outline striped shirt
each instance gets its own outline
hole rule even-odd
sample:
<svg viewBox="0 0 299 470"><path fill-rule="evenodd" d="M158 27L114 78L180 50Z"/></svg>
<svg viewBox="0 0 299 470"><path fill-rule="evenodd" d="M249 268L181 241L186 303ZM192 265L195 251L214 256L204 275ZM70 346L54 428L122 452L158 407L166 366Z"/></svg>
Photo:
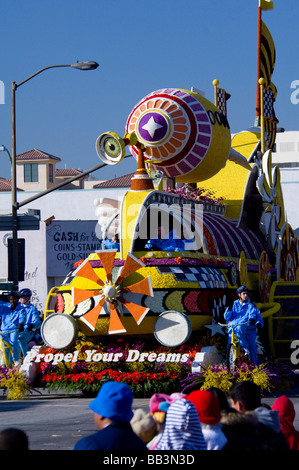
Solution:
<svg viewBox="0 0 299 470"><path fill-rule="evenodd" d="M160 440L155 450L206 450L206 444L202 433L201 426L196 409L192 403L185 399L179 399L169 406L166 419L165 427Z"/></svg>

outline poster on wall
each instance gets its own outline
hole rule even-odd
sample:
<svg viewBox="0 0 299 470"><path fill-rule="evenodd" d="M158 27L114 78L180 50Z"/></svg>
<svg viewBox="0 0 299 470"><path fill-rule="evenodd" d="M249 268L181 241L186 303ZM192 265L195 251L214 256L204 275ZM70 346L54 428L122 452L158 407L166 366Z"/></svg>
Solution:
<svg viewBox="0 0 299 470"><path fill-rule="evenodd" d="M90 253L95 252L102 249L101 241L98 237L99 231L95 232L97 221L54 221L46 227L47 266L47 277L54 277L65 276L73 267L75 262L88 257Z"/></svg>

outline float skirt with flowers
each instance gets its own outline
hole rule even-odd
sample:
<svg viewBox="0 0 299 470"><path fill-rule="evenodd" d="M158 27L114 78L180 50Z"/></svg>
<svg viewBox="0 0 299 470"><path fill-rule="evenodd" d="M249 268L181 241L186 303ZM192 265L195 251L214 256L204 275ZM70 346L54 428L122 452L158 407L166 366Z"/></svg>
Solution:
<svg viewBox="0 0 299 470"><path fill-rule="evenodd" d="M86 340L77 341L71 350L57 351L50 348L41 348L39 352L43 356L38 363L38 373L33 386L70 393L79 392L85 394L96 394L104 383L111 380L125 383L130 386L135 398L148 398L154 393L168 393L183 392L194 387L205 389L215 386L227 393L234 381L251 380L258 384L262 391L269 391L273 388L282 388L290 385L286 381L286 377L290 378L290 372L284 364L261 364L256 366L247 361L243 363L241 359L233 373L228 369L224 361L204 367L200 372L192 372L192 364L196 355L204 346L214 344L218 350L225 352L225 345L222 339L211 338L210 334L201 335L201 346L198 345L198 339L193 343L183 345L175 350L160 346L155 346L152 341L121 338L112 343L107 342L96 345ZM56 363L55 359L63 354L65 359Z"/></svg>
<svg viewBox="0 0 299 470"><path fill-rule="evenodd" d="M94 340L90 341L82 338L71 347L63 350L58 350L48 347L42 346L38 348L38 354L32 357L32 366L35 370L34 381L30 380L26 374L16 367L0 367L0 388L7 393L7 399L22 399L34 389L42 389L62 393L82 393L86 395L95 395L104 383L111 380L125 383L131 388L135 398L148 398L154 393L165 393L186 392L196 388L207 389L211 387L216 387L227 393L234 382L246 380L250 380L258 384L262 391L286 388L290 385L292 374L284 363L265 363L255 366L249 362L240 360L234 372L230 371L227 367L224 360L202 368L200 372L192 372L192 365L196 355L203 347L214 344L218 350L225 354L225 345L222 338L216 339L208 333L201 335L199 347L199 338L195 338L194 343L190 342L173 350L162 346L155 346L151 340L139 340L127 338L119 338L112 343L106 342L95 344Z"/></svg>

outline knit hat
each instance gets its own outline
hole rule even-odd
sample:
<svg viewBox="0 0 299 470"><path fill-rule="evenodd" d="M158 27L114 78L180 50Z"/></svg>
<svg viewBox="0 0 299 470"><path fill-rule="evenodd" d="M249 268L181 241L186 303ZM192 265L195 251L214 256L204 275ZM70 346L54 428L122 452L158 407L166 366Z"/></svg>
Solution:
<svg viewBox="0 0 299 470"><path fill-rule="evenodd" d="M219 401L218 401L217 397L210 392L202 390L195 390L188 394L186 398L193 403L196 409L199 416L200 423L212 425L216 424L220 421L221 417Z"/></svg>
<svg viewBox="0 0 299 470"><path fill-rule="evenodd" d="M134 411L134 415L130 423L133 430L141 439L145 443L150 442L156 434L157 430L156 423L153 417L150 413L146 413L143 409L139 408Z"/></svg>
<svg viewBox="0 0 299 470"><path fill-rule="evenodd" d="M170 396L166 394L162 393L154 393L150 399L149 404L149 408L151 413L158 410L158 407L160 403L165 401L169 403L171 402Z"/></svg>
<svg viewBox="0 0 299 470"><path fill-rule="evenodd" d="M133 400L133 395L131 389L125 383L114 382L110 381L103 384L96 398L89 405L90 409L102 417L111 419L113 421L130 422L133 416L132 406Z"/></svg>

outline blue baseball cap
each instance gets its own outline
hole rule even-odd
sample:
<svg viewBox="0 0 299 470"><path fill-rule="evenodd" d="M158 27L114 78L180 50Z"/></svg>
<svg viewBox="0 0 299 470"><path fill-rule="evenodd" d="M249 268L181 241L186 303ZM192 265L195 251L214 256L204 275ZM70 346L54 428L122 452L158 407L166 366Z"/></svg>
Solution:
<svg viewBox="0 0 299 470"><path fill-rule="evenodd" d="M248 286L243 285L239 287L236 291L237 294L241 294L243 292L248 292L246 293L250 294L250 292L248 288L246 287Z"/></svg>
<svg viewBox="0 0 299 470"><path fill-rule="evenodd" d="M133 395L130 387L123 383L110 381L103 384L96 398L91 402L89 406L91 410L102 417L111 419L113 421L130 422L133 416L132 406L133 402Z"/></svg>

